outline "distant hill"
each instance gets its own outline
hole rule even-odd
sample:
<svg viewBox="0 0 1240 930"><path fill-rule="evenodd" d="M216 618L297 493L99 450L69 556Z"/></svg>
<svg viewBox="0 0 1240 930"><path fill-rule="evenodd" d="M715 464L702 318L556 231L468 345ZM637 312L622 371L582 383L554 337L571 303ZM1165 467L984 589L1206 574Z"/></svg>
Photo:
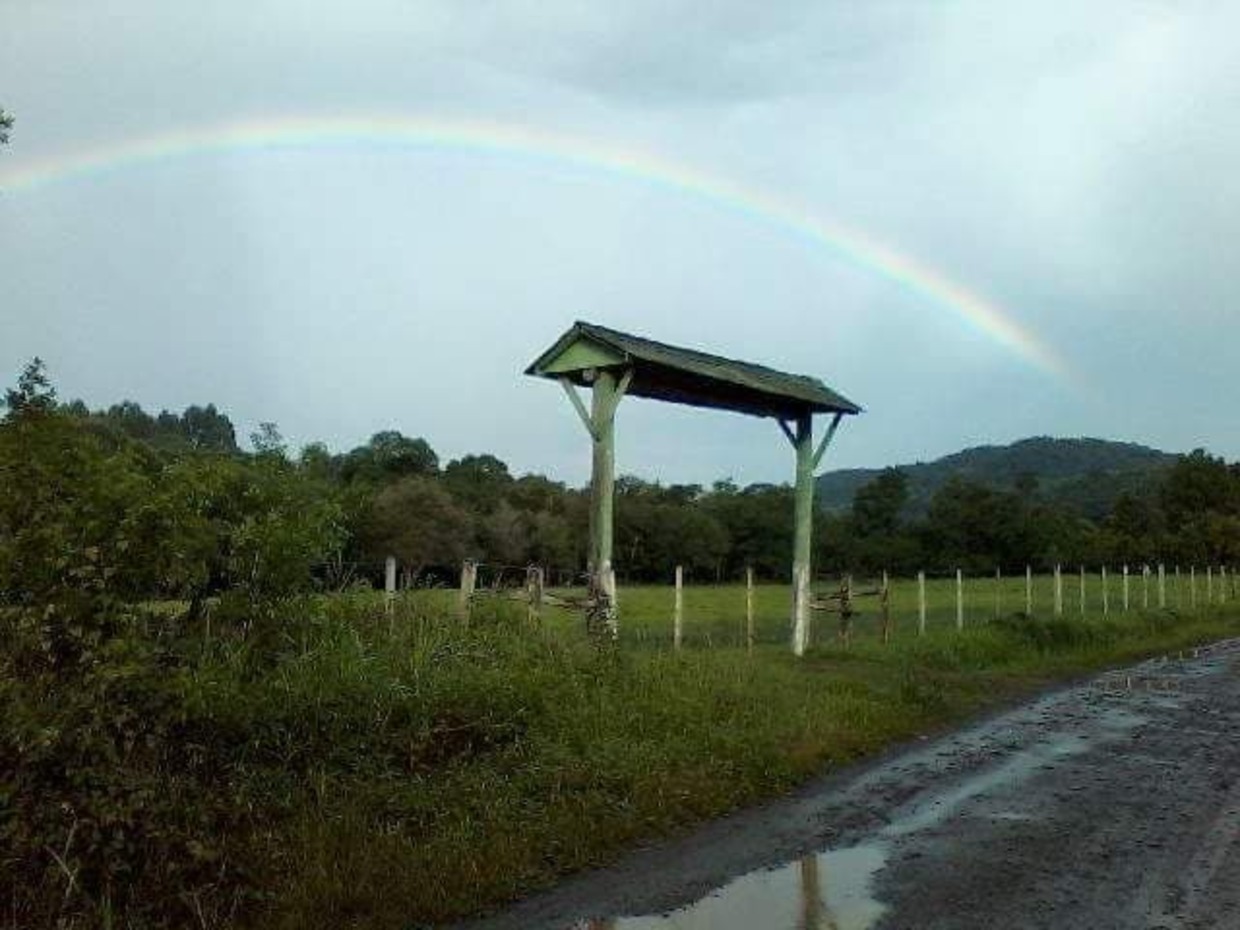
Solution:
<svg viewBox="0 0 1240 930"><path fill-rule="evenodd" d="M1037 478L1038 495L1072 507L1087 517L1096 518L1106 514L1117 497L1126 491L1138 491L1156 481L1160 472L1175 462L1178 456L1136 444L1088 438L1066 439L1039 437L1022 440L1005 446L982 446L955 453L931 462L896 466L908 474L910 495L908 515L912 517L923 515L934 492L952 476L959 476L998 489L1012 489L1023 474ZM849 510L856 491L877 476L883 469L846 469L826 473L818 479L817 494L818 505L831 513Z"/></svg>

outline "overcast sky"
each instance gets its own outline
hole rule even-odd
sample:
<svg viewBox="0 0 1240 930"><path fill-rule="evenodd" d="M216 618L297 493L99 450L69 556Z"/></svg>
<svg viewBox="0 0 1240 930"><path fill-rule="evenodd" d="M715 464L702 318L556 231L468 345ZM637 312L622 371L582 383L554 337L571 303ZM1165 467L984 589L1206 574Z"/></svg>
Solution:
<svg viewBox="0 0 1240 930"><path fill-rule="evenodd" d="M577 318L818 377L867 409L841 430L826 467L893 464L1032 435L1097 436L1240 457L1240 318L1234 301L1240 279L1240 3L834 2L815 0L436 2L432 0L252 0L190 4L153 0L0 0L0 105L18 120L0 159L0 375L11 384L25 359L44 356L62 395L99 406L130 398L152 411L214 401L248 434L261 419L275 421L294 445L318 439L341 451L388 427L428 438L443 460L476 450L577 484L588 476L588 446L579 422L556 385L523 377L523 367ZM792 454L773 422L630 399L618 415L618 469L668 481L789 480ZM473 125L523 145L419 144L416 137L337 131L293 145L188 145L145 160L109 157L181 132L227 141L240 123L257 126ZM875 251L933 275L953 294L969 292L1056 361L1047 366L914 281L887 274ZM872 244L867 258L801 232L846 229Z"/></svg>

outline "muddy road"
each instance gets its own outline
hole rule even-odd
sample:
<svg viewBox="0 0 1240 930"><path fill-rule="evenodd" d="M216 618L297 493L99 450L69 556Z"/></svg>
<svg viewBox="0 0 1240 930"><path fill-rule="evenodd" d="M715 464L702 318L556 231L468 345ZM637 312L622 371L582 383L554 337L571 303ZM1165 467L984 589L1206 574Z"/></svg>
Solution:
<svg viewBox="0 0 1240 930"><path fill-rule="evenodd" d="M1240 640L1149 662L1056 692L956 733L812 783L793 796L716 822L684 838L636 852L614 867L580 876L491 918L467 925L472 930L547 928L586 930L887 930L894 928L1240 928Z"/></svg>

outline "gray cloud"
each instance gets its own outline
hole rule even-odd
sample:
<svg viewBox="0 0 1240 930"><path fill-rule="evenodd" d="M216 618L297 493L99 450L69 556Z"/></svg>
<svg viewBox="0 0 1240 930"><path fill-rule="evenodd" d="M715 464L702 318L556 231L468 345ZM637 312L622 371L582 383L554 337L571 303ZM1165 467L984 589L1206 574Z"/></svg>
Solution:
<svg viewBox="0 0 1240 930"><path fill-rule="evenodd" d="M464 149L358 147L202 154L0 196L0 368L13 373L30 354L49 356L65 392L102 405L127 396L154 408L215 400L244 423L276 419L296 442L323 437L342 448L388 426L427 436L447 456L487 447L522 467L583 479L587 460L577 425L556 391L518 376L525 362L578 316L822 376L869 408L839 439L837 463L882 463L1035 433L1101 434L1183 449L1201 443L1240 456L1235 418L1226 405L1240 327L1232 301L1236 286L1240 73L1228 48L1240 15L1231 5L914 3L647 3L249 2L190 7L137 0L100 6L71 0L11 1L0 12L0 104L19 118L0 170L66 151L90 151L143 135L244 117L395 112L421 118L491 121L674 161L773 197L796 213L845 224L980 293L1056 348L1080 377L1077 385L1046 376L942 306L759 215L673 189L551 160ZM621 465L676 480L782 480L789 462L771 425L634 402L622 411Z"/></svg>

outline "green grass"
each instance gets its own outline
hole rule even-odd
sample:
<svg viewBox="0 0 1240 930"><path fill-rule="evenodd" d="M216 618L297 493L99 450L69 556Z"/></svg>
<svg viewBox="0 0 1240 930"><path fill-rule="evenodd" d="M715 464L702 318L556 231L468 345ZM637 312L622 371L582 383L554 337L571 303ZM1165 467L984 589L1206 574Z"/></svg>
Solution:
<svg viewBox="0 0 1240 930"><path fill-rule="evenodd" d="M1065 676L1240 633L1240 612L1234 604L1188 615L1157 611L1037 620L1006 612L997 623L980 581L962 634L955 630L954 581L933 582L927 636L916 636L916 589L904 583L893 590L898 635L886 646L878 638L872 609L860 616L851 649L839 649L829 634L833 620L819 619L816 644L802 661L789 655L786 587L762 586L756 591L758 642L751 655L743 645L744 589L736 585L685 590L686 649L671 651L671 586L622 588L620 644L600 651L585 638L581 618L553 609L532 625L521 603L482 597L468 626L457 615L452 591L413 592L399 597L389 617L378 594L360 593L313 599L282 620L274 645L256 651L254 636L218 629L210 646L185 631L174 642L177 663L124 693L159 693L151 706L174 721L148 756L105 757L90 777L104 784L180 786L185 801L160 809L155 838L187 837L170 851L208 849L212 871L188 892L150 862L124 879L134 886L126 918L133 926L238 923L268 927L405 927L449 921L545 886L567 872L608 861L638 841L661 836L788 789L801 781ZM86 684L58 682L40 691L8 671L0 679L9 728L26 719L31 733L45 733L75 702L70 687L80 688L85 709L100 703ZM26 885L47 890L42 912L68 926L91 926L121 893L69 893L57 864L27 864ZM80 824L95 816L88 797L53 782L23 816L51 824L68 796ZM148 809L125 807L130 837ZM124 675L144 675L139 660L126 651ZM91 875L88 848L74 861L72 842L67 860ZM41 839L48 848L65 849L64 834ZM183 807L209 806L186 822ZM113 695L118 667L103 679ZM1011 599L1024 604L1021 578Z"/></svg>
<svg viewBox="0 0 1240 930"><path fill-rule="evenodd" d="M604 862L638 840L663 835L787 789L804 779L1063 677L1239 632L1240 617L1220 610L1187 617L1155 612L1042 621L1010 616L995 624L976 606L959 634L955 631L954 581L930 584L929 634L917 637L915 587L897 588L896 599L912 594L912 619L889 646L881 645L871 616L861 618L851 649L837 649L829 637L800 662L787 653L786 587L762 586L756 592L758 643L752 656L743 647L744 588L736 586L686 588L686 649L670 652L672 589L647 586L621 590L622 634L619 652L601 656L585 642L579 617L551 609L538 630L526 628L522 611L500 613L500 624L529 647L506 655L502 678L522 696L505 698L523 711L521 736L511 744L434 772L399 793L382 832L365 803L346 803L347 815L307 810L299 829L301 855L289 863L293 883L266 918L277 926L336 925L355 915L357 926L399 926L410 918L441 922L540 888L568 871ZM404 804L439 812L411 829Z"/></svg>

